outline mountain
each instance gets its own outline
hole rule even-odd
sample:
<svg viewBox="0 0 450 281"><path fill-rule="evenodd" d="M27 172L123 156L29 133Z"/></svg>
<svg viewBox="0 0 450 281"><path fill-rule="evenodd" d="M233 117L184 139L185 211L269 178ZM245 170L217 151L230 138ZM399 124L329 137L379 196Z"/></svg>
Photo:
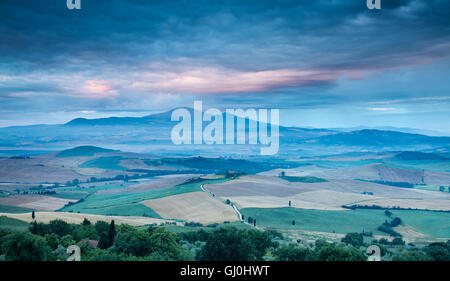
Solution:
<svg viewBox="0 0 450 281"><path fill-rule="evenodd" d="M15 126L15 127L0 128L0 150L23 150L30 151L37 150L58 151L77 146L99 146L141 153L154 153L172 155L254 155L259 154L259 147L254 145L178 145L174 145L171 140L171 130L179 122L171 122L171 111L141 117L116 117L93 119L78 118L64 124L52 125ZM440 147L448 147L450 143L450 137L434 137L425 135L370 129L359 130L350 132L342 132L326 129L319 129L288 127L281 126L279 130L280 138L280 146L279 155L295 157L320 155L362 151L419 150L436 149Z"/></svg>
<svg viewBox="0 0 450 281"><path fill-rule="evenodd" d="M363 130L326 135L321 137L309 140L309 143L317 145L329 145L352 146L382 148L404 147L416 147L425 146L436 147L448 145L450 142L450 137L435 137L417 134L412 134L392 131L370 130L366 129Z"/></svg>
<svg viewBox="0 0 450 281"><path fill-rule="evenodd" d="M60 157L72 157L89 156L93 156L98 153L104 153L113 152L116 150L107 149L99 147L93 146L80 146L70 149L64 150L60 152L55 156Z"/></svg>
<svg viewBox="0 0 450 281"><path fill-rule="evenodd" d="M363 130L367 129L370 130L391 131L401 132L406 133L415 134L419 134L431 136L450 136L450 134L434 130L423 129L411 128L402 127L384 126L378 126L374 127L368 126L356 126L358 127L340 128L333 128L333 130L341 132L349 132Z"/></svg>

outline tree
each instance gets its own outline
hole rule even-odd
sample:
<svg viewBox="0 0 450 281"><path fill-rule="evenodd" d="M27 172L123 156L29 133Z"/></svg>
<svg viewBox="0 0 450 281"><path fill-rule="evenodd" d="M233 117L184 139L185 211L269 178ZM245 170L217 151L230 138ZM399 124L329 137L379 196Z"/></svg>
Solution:
<svg viewBox="0 0 450 281"><path fill-rule="evenodd" d="M72 236L72 235L67 234L69 235L63 235L65 236L61 237L60 242L61 245L66 248L70 246L75 244L76 243Z"/></svg>
<svg viewBox="0 0 450 281"><path fill-rule="evenodd" d="M385 210L385 214L386 216L391 217L392 216L392 212L388 211L390 210Z"/></svg>
<svg viewBox="0 0 450 281"><path fill-rule="evenodd" d="M445 187L444 186L440 186L440 191L443 192L445 191Z"/></svg>
<svg viewBox="0 0 450 281"><path fill-rule="evenodd" d="M213 232L209 237L205 245L199 253L197 257L198 260L207 261L240 261L261 260L263 255L265 254L266 249L272 245L269 236L265 233L254 229L240 231L233 227L228 228L221 228Z"/></svg>
<svg viewBox="0 0 450 281"><path fill-rule="evenodd" d="M401 224L402 222L402 221L399 217L395 217L391 222L390 225L393 227L395 227Z"/></svg>
<svg viewBox="0 0 450 281"><path fill-rule="evenodd" d="M351 245L357 248L358 248L364 245L364 239L362 234L358 233L347 233L345 237L343 239L342 237L342 242L346 243L347 245Z"/></svg>
<svg viewBox="0 0 450 281"><path fill-rule="evenodd" d="M163 228L158 228L151 232L150 236L151 246L151 253L155 258L158 257L158 260L183 260L185 255L186 255L180 245L178 245L175 234Z"/></svg>
<svg viewBox="0 0 450 281"><path fill-rule="evenodd" d="M44 237L44 238L51 249L54 250L58 247L59 243L59 239L58 235L57 235L53 233L49 234L46 234Z"/></svg>
<svg viewBox="0 0 450 281"><path fill-rule="evenodd" d="M72 181L72 185L75 186L77 186L79 184L79 180L76 178Z"/></svg>
<svg viewBox="0 0 450 281"><path fill-rule="evenodd" d="M47 233L54 233L61 237L62 236L72 233L73 229L71 225L64 221L59 219L50 221L48 226L50 230L51 231ZM38 233L38 234L42 235L39 233Z"/></svg>
<svg viewBox="0 0 450 281"><path fill-rule="evenodd" d="M289 200L289 207L291 207L291 200Z"/></svg>
<svg viewBox="0 0 450 281"><path fill-rule="evenodd" d="M283 246L275 250L274 249L273 255L274 254L276 260L281 261L310 261L314 260L314 253L311 249L307 248L305 248L297 247L293 245L288 245L290 246Z"/></svg>
<svg viewBox="0 0 450 281"><path fill-rule="evenodd" d="M110 247L112 244L112 243L109 237L109 225L107 222L101 221L97 221L95 225L95 229L98 234L99 240L99 242L98 247L102 249L106 249Z"/></svg>
<svg viewBox="0 0 450 281"><path fill-rule="evenodd" d="M115 223L114 220L112 220L109 227L108 238L109 236L110 245L112 245L114 241L114 239L116 235Z"/></svg>
<svg viewBox="0 0 450 281"><path fill-rule="evenodd" d="M408 251L394 255L392 258L392 261L430 261L434 260L430 257L424 252L418 250L414 250L412 251Z"/></svg>
<svg viewBox="0 0 450 281"><path fill-rule="evenodd" d="M86 239L91 240L96 240L99 238L96 229L93 225L90 224L84 225L83 224L76 228L76 229L74 232L74 236L77 241L81 241Z"/></svg>
<svg viewBox="0 0 450 281"><path fill-rule="evenodd" d="M118 253L123 253L127 255L131 255L141 257L146 256L150 254L152 249L152 243L150 239L150 235L145 231L136 229L130 226L129 228L122 227L118 233L115 240L114 245Z"/></svg>
<svg viewBox="0 0 450 281"><path fill-rule="evenodd" d="M31 230L30 232L34 234L37 234L38 232L37 228L37 224L36 221L33 221L32 225Z"/></svg>
<svg viewBox="0 0 450 281"><path fill-rule="evenodd" d="M35 211L33 209L32 214L32 218L34 221L35 217Z"/></svg>
<svg viewBox="0 0 450 281"><path fill-rule="evenodd" d="M295 220L292 220L292 225L295 226Z"/></svg>
<svg viewBox="0 0 450 281"><path fill-rule="evenodd" d="M87 219L85 217L82 223L83 226L91 225L91 222Z"/></svg>
<svg viewBox="0 0 450 281"><path fill-rule="evenodd" d="M28 232L14 232L2 238L3 241L2 246L2 251L4 252L6 260L15 261L46 261L52 259L51 253L51 249L46 242L44 238L32 234Z"/></svg>
<svg viewBox="0 0 450 281"><path fill-rule="evenodd" d="M395 245L400 246L405 245L405 241L401 238L399 237L397 237L393 239L391 243L391 245Z"/></svg>
<svg viewBox="0 0 450 281"><path fill-rule="evenodd" d="M319 249L316 254L316 258L320 261L366 261L367 259L365 255L361 252L352 247L346 248L333 244L324 246Z"/></svg>
<svg viewBox="0 0 450 281"><path fill-rule="evenodd" d="M424 249L425 252L436 261L449 261L450 259L450 240L446 242L448 243L438 242L432 243L426 246Z"/></svg>

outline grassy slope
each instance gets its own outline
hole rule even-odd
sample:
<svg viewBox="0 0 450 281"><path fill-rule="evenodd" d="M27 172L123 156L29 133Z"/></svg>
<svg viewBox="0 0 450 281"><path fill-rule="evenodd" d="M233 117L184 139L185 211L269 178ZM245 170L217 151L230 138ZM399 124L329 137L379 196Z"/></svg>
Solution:
<svg viewBox="0 0 450 281"><path fill-rule="evenodd" d="M448 160L445 161L441 160L403 160L396 158L391 158L383 161L385 166L397 168L409 169L418 170L422 170L440 172L450 172L450 161Z"/></svg>
<svg viewBox="0 0 450 281"><path fill-rule="evenodd" d="M162 189L140 192L113 194L92 194L83 202L78 203L71 206L64 207L59 211L70 212L70 211L75 212L108 215L124 215L143 216L143 215L157 218L161 218L155 211L139 203L145 200L155 199L178 194L199 191L201 191L200 185L207 183L215 183L223 181L225 179L218 179L216 180L207 180L200 182L195 182Z"/></svg>
<svg viewBox="0 0 450 281"><path fill-rule="evenodd" d="M109 170L126 170L126 168L119 166L120 160L126 159L118 156L113 156L111 157L102 157L86 161L79 166L81 168L99 168Z"/></svg>
<svg viewBox="0 0 450 281"><path fill-rule="evenodd" d="M28 229L29 225L29 224L20 220L9 218L4 216L0 216L0 229L6 229L11 230L24 231Z"/></svg>
<svg viewBox="0 0 450 281"><path fill-rule="evenodd" d="M26 208L9 205L0 205L0 212L9 213L25 213L30 212L33 210Z"/></svg>
<svg viewBox="0 0 450 281"><path fill-rule="evenodd" d="M349 211L332 211L310 210L291 208L262 209L252 208L240 210L246 217L250 216L256 219L257 225L267 227L272 227L313 231L342 233L343 234L350 232L359 232L363 230L372 232L375 234L382 234L375 229L389 218L385 216L383 210L366 210L360 209ZM406 210L393 210L393 215L399 217L407 224L419 231L434 237L445 238L450 238L450 225L446 222L450 221L450 213ZM296 225L292 226L292 220L296 220Z"/></svg>
<svg viewBox="0 0 450 281"><path fill-rule="evenodd" d="M71 199L78 200L86 197L89 195L86 193L79 193L63 192L65 193L49 194L49 196L58 198Z"/></svg>
<svg viewBox="0 0 450 281"><path fill-rule="evenodd" d="M106 149L98 147L92 146L80 146L74 148L65 150L60 152L55 156L60 157L73 157L88 156L92 156L97 153L108 152L112 152L115 150Z"/></svg>

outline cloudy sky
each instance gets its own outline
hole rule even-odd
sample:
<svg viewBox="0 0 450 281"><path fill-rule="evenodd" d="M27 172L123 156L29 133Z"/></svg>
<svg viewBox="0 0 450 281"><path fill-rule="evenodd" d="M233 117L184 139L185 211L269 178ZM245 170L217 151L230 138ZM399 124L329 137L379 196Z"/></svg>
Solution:
<svg viewBox="0 0 450 281"><path fill-rule="evenodd" d="M193 106L193 100L202 100L206 107L232 108L241 107L281 108L281 122L287 125L322 127L389 126L421 128L450 132L450 0L382 0L382 10L367 10L366 0L320 0L290 1L238 0L233 1L167 0L82 0L82 10L67 10L66 0L0 0L0 126L66 122L76 117L141 116L182 106Z"/></svg>

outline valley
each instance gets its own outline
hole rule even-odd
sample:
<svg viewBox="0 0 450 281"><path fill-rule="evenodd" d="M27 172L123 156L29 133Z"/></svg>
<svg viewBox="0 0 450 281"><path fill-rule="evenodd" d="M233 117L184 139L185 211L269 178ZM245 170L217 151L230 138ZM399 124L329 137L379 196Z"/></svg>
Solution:
<svg viewBox="0 0 450 281"><path fill-rule="evenodd" d="M309 157L274 158L254 157L242 158L224 157L171 157L129 152L92 146L82 146L57 152L34 155L7 157L0 159L0 215L27 222L32 221L31 212L35 212L37 222L48 222L54 219L60 219L73 223L79 223L85 218L94 221L103 220L139 226L155 224L186 226L193 224L200 226L229 224L250 224L258 229L277 230L294 239L301 237L311 239L326 237L332 240L349 232L369 232L378 237L392 239L389 234L377 229L386 219L383 210L389 210L402 219L402 225L392 228L403 235L403 239L409 243L427 243L450 238L450 192L450 173L446 168L449 162L448 153L376 152Z"/></svg>

